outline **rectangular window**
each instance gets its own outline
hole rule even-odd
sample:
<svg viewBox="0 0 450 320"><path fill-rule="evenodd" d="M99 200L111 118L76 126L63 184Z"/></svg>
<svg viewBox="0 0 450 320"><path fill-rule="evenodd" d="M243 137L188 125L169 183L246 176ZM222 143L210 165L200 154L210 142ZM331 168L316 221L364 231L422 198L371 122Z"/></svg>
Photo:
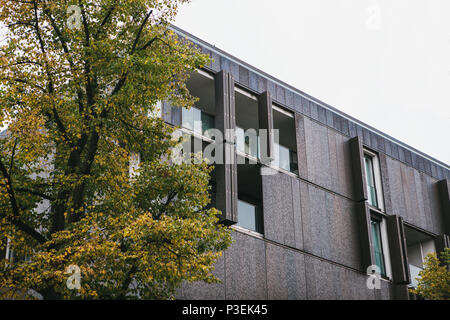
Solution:
<svg viewBox="0 0 450 320"><path fill-rule="evenodd" d="M262 183L259 166L254 164L237 164L238 192L238 219L237 226L262 234L264 233L263 220L262 193Z"/></svg>
<svg viewBox="0 0 450 320"><path fill-rule="evenodd" d="M235 88L235 103L236 125L236 133L235 131L237 151L242 154L255 158L258 158L259 150L259 120L258 122L259 114L257 97L250 93L239 88Z"/></svg>
<svg viewBox="0 0 450 320"><path fill-rule="evenodd" d="M386 267L383 248L382 234L381 229L381 222L383 221L372 217L371 220L371 228L372 240L374 251L375 261L376 265L380 268L380 271L381 275L386 276Z"/></svg>
<svg viewBox="0 0 450 320"><path fill-rule="evenodd" d="M373 161L371 156L370 156L366 154L364 156L365 167L368 196L368 200L369 204L375 207L378 207L378 204L376 190L374 175Z"/></svg>
<svg viewBox="0 0 450 320"><path fill-rule="evenodd" d="M257 158L258 154L258 144L259 140L257 135L256 130L248 130L244 132L244 128L236 127L236 143L237 151L250 156Z"/></svg>
<svg viewBox="0 0 450 320"><path fill-rule="evenodd" d="M188 109L182 107L181 122L181 126L186 129L191 131L199 135L205 135L205 132L209 129L215 128L215 93L214 78L210 75L204 72L199 71L191 74L189 78L186 82L186 86L188 89L190 94L199 99L195 103L195 105Z"/></svg>
<svg viewBox="0 0 450 320"><path fill-rule="evenodd" d="M242 200L238 200L238 214L239 220L237 225L250 230L254 231L259 232L261 228L259 219L258 208L257 206L249 203Z"/></svg>
<svg viewBox="0 0 450 320"><path fill-rule="evenodd" d="M275 141L274 145L274 160L272 164L276 167L298 175L297 147L296 142L296 132L294 115L290 112L273 105L273 126L274 130L278 130L278 141ZM276 134L274 133L275 140L276 140Z"/></svg>
<svg viewBox="0 0 450 320"><path fill-rule="evenodd" d="M380 210L384 210L382 189L381 182L381 175L379 161L377 154L367 150L364 150L364 168L366 180L366 184L368 197L368 204L371 206Z"/></svg>

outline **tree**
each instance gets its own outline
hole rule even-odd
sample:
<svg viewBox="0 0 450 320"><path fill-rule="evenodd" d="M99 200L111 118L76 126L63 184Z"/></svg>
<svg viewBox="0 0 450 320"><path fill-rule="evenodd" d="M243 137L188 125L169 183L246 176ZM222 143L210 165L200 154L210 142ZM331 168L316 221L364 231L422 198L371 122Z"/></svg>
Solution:
<svg viewBox="0 0 450 320"><path fill-rule="evenodd" d="M214 263L231 242L230 231L218 223L218 211L213 208L206 209L209 203L208 187L210 169L204 161L196 164L176 163L167 160L175 143L171 137L173 130L157 117L149 117L159 101L168 101L180 107L190 107L195 101L184 84L189 74L206 63L208 59L189 42L178 37L168 28L179 6L188 0L85 0L81 1L43 0L0 0L0 20L8 31L0 49L0 127L8 123L8 130L0 140L0 251L7 246L14 251L14 259L0 261L0 290L6 297L15 293L23 297L39 294L45 299L78 298L171 298L177 287L184 281L218 281L212 274ZM79 266L81 274L81 289L69 290L67 268L71 265ZM130 174L130 159L139 154L142 161L134 174Z"/></svg>
<svg viewBox="0 0 450 320"><path fill-rule="evenodd" d="M450 300L450 272L449 268L450 262L450 249L446 248L441 254L440 260L435 253L431 253L426 256L424 264L425 268L419 274L417 289L412 289L411 292L429 300Z"/></svg>

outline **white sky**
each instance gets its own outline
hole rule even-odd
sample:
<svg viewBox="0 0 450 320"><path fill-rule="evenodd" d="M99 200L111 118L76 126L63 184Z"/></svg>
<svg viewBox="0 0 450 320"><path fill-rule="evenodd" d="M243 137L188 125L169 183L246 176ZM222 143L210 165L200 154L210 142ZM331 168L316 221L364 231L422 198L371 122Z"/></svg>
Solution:
<svg viewBox="0 0 450 320"><path fill-rule="evenodd" d="M450 48L450 0L236 0L192 0L191 4L183 5L174 24L183 29L252 65L421 151L450 165Z"/></svg>

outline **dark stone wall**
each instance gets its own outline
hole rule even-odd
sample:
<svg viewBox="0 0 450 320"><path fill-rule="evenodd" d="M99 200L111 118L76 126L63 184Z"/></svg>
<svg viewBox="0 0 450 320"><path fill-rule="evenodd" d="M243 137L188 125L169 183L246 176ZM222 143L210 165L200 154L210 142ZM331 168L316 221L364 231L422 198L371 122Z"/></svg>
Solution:
<svg viewBox="0 0 450 320"><path fill-rule="evenodd" d="M234 242L216 264L215 275L223 282L219 284L191 283L184 283L182 287L177 294L177 299L228 299L232 300L249 299L370 299L390 299L390 284L382 280L382 290L375 291L367 289L366 282L367 276L362 273L343 266L270 241L265 241L235 230L233 234Z"/></svg>
<svg viewBox="0 0 450 320"><path fill-rule="evenodd" d="M390 210L386 210L390 214L400 215L406 222L418 227L436 234L440 234L444 232L444 212L441 206L439 195L438 180L433 178L428 175L387 156L383 185L387 185L383 189L385 198L389 198L390 206Z"/></svg>

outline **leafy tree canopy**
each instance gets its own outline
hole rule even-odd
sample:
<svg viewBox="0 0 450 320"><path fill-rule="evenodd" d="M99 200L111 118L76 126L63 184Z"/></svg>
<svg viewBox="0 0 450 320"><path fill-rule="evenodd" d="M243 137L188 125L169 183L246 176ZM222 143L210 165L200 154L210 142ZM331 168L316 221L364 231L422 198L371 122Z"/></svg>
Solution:
<svg viewBox="0 0 450 320"><path fill-rule="evenodd" d="M14 259L0 261L0 293L9 296L15 294L23 297L36 292L46 299L77 298L170 298L183 281L218 281L211 273L213 264L231 242L229 230L217 223L217 209L205 209L209 203L208 188L210 168L205 164L177 164L167 161L174 143L170 138L173 130L157 117L150 117L158 101L168 101L180 107L190 107L195 101L184 84L189 74L206 63L207 59L193 45L178 37L168 28L178 9L186 0L0 0L0 21L7 30L0 52L0 127L8 124L8 130L0 140L0 250L5 249L7 241L14 252ZM70 265L78 265L81 271L81 289L68 290L66 268ZM142 160L134 175L129 171L132 154L139 154ZM78 7L68 11L70 4Z"/></svg>
<svg viewBox="0 0 450 320"><path fill-rule="evenodd" d="M418 284L416 289L410 291L428 300L450 300L450 272L449 268L450 264L450 249L446 248L441 254L439 260L435 253L428 254L424 263L425 268L419 273Z"/></svg>

